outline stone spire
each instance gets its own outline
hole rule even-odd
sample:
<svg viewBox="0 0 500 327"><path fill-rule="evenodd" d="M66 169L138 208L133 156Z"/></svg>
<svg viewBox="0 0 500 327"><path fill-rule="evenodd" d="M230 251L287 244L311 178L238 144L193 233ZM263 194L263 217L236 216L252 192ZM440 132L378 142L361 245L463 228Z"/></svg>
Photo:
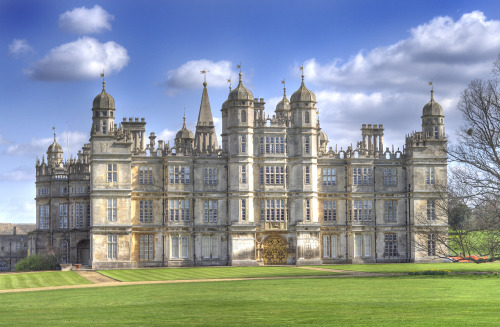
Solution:
<svg viewBox="0 0 500 327"><path fill-rule="evenodd" d="M218 149L218 144L211 109L207 88L207 84L205 80L202 86L204 86L203 90L198 119L196 127L195 138L195 147L198 151L203 152L209 151L210 152L213 150Z"/></svg>

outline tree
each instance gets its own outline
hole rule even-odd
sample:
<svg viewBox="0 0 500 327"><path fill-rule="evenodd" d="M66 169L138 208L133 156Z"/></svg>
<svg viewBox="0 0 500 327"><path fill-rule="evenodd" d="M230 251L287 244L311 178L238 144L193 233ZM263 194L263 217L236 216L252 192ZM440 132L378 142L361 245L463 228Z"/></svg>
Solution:
<svg viewBox="0 0 500 327"><path fill-rule="evenodd" d="M449 202L448 215L452 231L450 245L460 249L459 257L468 257L474 254L481 256L488 256L488 259L477 259L476 262L500 260L500 112L500 55L493 65L493 78L486 81L477 79L470 82L467 88L462 92L458 107L463 116L463 122L457 133L457 140L456 144L448 148L448 155L450 159L458 164L451 175L451 183L450 198L458 201L453 205Z"/></svg>

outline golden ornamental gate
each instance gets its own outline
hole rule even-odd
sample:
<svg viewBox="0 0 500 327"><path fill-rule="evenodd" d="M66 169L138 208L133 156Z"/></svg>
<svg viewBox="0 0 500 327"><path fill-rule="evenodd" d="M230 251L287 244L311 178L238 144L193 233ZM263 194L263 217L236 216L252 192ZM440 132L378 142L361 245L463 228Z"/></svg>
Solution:
<svg viewBox="0 0 500 327"><path fill-rule="evenodd" d="M287 261L287 244L285 239L281 236L277 234L268 235L264 241L264 247L263 251L264 263L266 265L285 265Z"/></svg>

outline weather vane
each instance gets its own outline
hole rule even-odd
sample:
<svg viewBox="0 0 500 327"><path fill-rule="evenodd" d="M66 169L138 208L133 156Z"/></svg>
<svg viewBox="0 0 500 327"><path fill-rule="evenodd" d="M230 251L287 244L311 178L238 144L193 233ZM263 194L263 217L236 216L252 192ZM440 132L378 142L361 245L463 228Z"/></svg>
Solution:
<svg viewBox="0 0 500 327"><path fill-rule="evenodd" d="M231 92L232 87L231 86L231 76L228 80L227 78L227 83L229 83L229 89Z"/></svg>
<svg viewBox="0 0 500 327"><path fill-rule="evenodd" d="M206 83L206 76L209 71L205 69L199 72L202 74L204 74L204 83Z"/></svg>

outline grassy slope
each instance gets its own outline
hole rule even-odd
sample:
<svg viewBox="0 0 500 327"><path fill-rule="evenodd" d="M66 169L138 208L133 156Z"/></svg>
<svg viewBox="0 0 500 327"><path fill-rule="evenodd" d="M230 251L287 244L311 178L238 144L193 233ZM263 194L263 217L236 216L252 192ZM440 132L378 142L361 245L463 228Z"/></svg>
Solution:
<svg viewBox="0 0 500 327"><path fill-rule="evenodd" d="M484 276L466 276L438 277L414 276L362 278L303 279L236 281L209 283L190 283L146 285L2 294L0 298L0 325L17 326L119 326L226 325L265 326L298 324L321 326L341 325L426 326L495 326L500 320L500 296L500 278L496 275Z"/></svg>
<svg viewBox="0 0 500 327"><path fill-rule="evenodd" d="M335 275L336 273L332 272L303 269L292 267L209 267L205 268L187 268L165 269L151 269L129 270L112 270L98 271L102 274L121 281L146 281L169 280L207 279L240 278L273 277L304 276Z"/></svg>
<svg viewBox="0 0 500 327"><path fill-rule="evenodd" d="M88 280L71 271L58 272L54 271L42 272L7 274L0 274L0 290L12 289L45 287L69 285L90 284Z"/></svg>
<svg viewBox="0 0 500 327"><path fill-rule="evenodd" d="M410 263L380 264L363 264L316 266L318 267L342 270L346 270L368 272L393 273L403 273L411 271L422 271L432 269L449 270L453 272L489 272L493 271L500 272L500 262L495 262L493 263L483 263L479 264L471 263L439 263L417 264Z"/></svg>

